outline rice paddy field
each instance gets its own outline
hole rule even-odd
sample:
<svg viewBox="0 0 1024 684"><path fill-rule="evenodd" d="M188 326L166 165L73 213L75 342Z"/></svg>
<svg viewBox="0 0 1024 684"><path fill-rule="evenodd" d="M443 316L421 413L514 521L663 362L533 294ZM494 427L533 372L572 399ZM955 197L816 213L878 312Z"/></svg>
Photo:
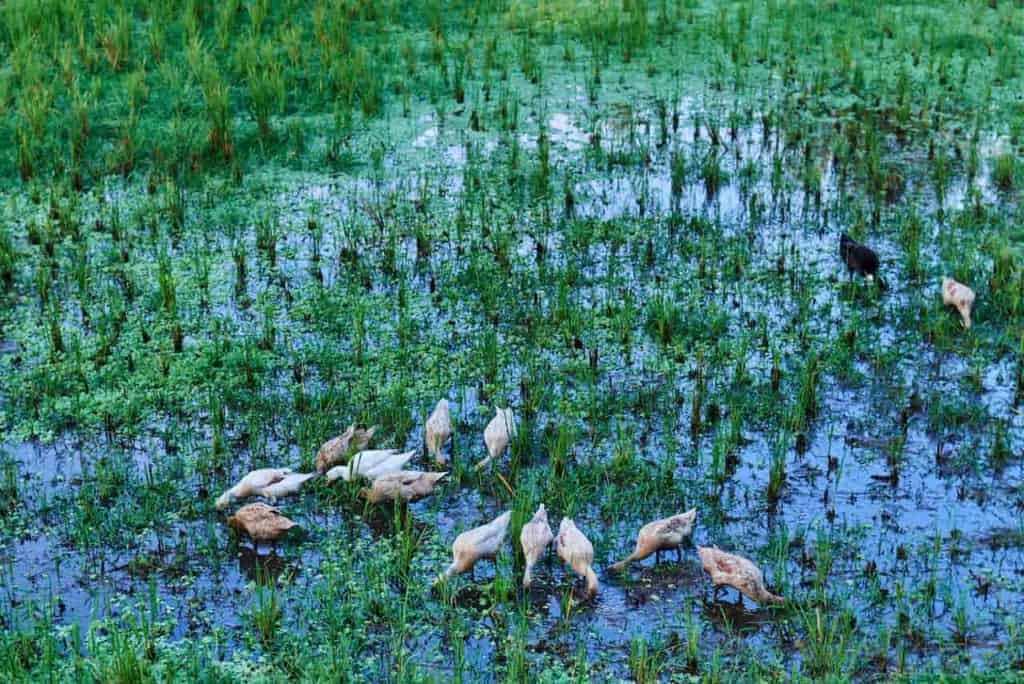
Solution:
<svg viewBox="0 0 1024 684"><path fill-rule="evenodd" d="M0 9L0 679L7 681L339 681L452 682L1013 681L1024 677L1024 211L1024 2L841 2L837 0L406 0L9 0ZM407 506L365 503L357 483L316 478L277 506L300 526L272 551L230 530L215 499L251 469L276 465L311 472L319 446L351 425L378 426L370 447L418 450L409 469L437 470L424 449L424 422L441 397L451 402L450 472L430 496ZM553 525L570 516L593 544L600 591L590 600L551 548L525 591L519 529L543 502ZM763 606L713 589L693 547L715 545L754 560L784 604ZM435 587L456 535L512 510L512 524L497 559ZM692 543L616 575L605 568L630 552L643 523L696 507ZM502 407L512 407L518 426L508 452L481 470L484 427ZM850 277L837 249L843 232L879 253L879 280ZM940 296L943 275L973 287L977 297L969 329Z"/></svg>

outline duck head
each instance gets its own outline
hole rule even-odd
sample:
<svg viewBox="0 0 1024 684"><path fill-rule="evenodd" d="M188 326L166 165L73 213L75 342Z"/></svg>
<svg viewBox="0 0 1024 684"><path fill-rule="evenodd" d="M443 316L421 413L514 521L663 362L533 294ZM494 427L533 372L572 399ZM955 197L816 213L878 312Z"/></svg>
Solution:
<svg viewBox="0 0 1024 684"><path fill-rule="evenodd" d="M234 499L232 492L230 490L223 493L217 500L215 506L217 511L222 511L228 507L232 503Z"/></svg>
<svg viewBox="0 0 1024 684"><path fill-rule="evenodd" d="M346 481L351 481L351 473L348 466L337 466L327 471L326 476L328 480L332 482L338 479L342 479Z"/></svg>

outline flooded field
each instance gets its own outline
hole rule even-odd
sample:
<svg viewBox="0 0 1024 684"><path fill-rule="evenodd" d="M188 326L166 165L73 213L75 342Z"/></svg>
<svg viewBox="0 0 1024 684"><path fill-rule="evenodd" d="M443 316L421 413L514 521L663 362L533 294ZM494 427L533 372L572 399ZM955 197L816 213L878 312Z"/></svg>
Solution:
<svg viewBox="0 0 1024 684"><path fill-rule="evenodd" d="M6 70L0 74L4 185L0 234L0 674L11 680L693 681L1013 679L1024 666L1024 259L1018 189L1024 113L1019 101L1024 9L1013 2L859 7L853 3L703 2L393 3L87 3L68 0L1 7ZM216 498L255 467L313 471L318 448L353 424L378 427L369 447L417 451L408 469L439 469L426 452L423 423L441 397L451 405L450 473L430 495L407 506L366 504L356 483L318 477L275 505L300 527L275 546L254 545L225 522L246 500L218 512ZM592 599L551 547L525 590L519 531L543 502L554 530L570 517L591 542L600 589ZM695 548L714 545L752 559L783 604L761 605L710 583ZM456 536L511 509L513 523L496 559L437 586ZM696 508L691 540L616 575L607 567L629 554L644 523ZM485 425L506 406L518 423L509 450L483 469ZM838 252L843 232L879 253L878 280L849 274ZM977 296L969 329L941 297L943 275L972 286Z"/></svg>

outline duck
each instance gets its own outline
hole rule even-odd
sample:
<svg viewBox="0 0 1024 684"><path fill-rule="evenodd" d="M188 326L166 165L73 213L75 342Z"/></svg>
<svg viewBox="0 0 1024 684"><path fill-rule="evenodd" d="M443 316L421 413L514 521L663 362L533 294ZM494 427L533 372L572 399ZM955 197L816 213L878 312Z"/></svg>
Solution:
<svg viewBox="0 0 1024 684"><path fill-rule="evenodd" d="M516 428L514 416L512 408L497 408L495 415L485 428L484 439L488 452L488 456L477 464L476 469L480 469L502 454L508 446L510 439L516 435Z"/></svg>
<svg viewBox="0 0 1024 684"><path fill-rule="evenodd" d="M455 575L472 571L477 561L483 559L494 559L506 537L511 519L511 512L507 511L492 521L464 532L458 535L452 545L453 561L446 571L437 577L436 582L444 581Z"/></svg>
<svg viewBox="0 0 1024 684"><path fill-rule="evenodd" d="M761 570L751 561L741 556L722 551L716 547L696 547L704 570L709 574L715 589L716 596L721 586L731 586L755 602L764 603L782 603L786 600L781 596L770 593L766 588Z"/></svg>
<svg viewBox="0 0 1024 684"><path fill-rule="evenodd" d="M452 431L451 420L448 402L446 399L440 399L425 425L425 443L428 450L434 457L438 463L442 465L447 461L441 450Z"/></svg>
<svg viewBox="0 0 1024 684"><path fill-rule="evenodd" d="M336 437L323 444L318 451L316 457L316 465L318 473L322 473L345 458L352 451L363 450L375 434L377 427L372 427L367 430L358 429L352 424L343 434Z"/></svg>
<svg viewBox="0 0 1024 684"><path fill-rule="evenodd" d="M586 578L587 596L592 597L597 593L599 586L598 578L592 567L594 551L591 543L570 518L563 518L560 523L558 535L555 541L558 556L580 576Z"/></svg>
<svg viewBox="0 0 1024 684"><path fill-rule="evenodd" d="M229 527L244 533L252 540L257 548L260 542L268 542L274 544L292 528L298 526L295 522L282 515L278 508L261 503L252 503L242 507L233 515L226 519Z"/></svg>
<svg viewBox="0 0 1024 684"><path fill-rule="evenodd" d="M965 329L970 329L971 325L971 314L975 298L975 293L971 288L949 277L942 277L942 292L943 304L946 306L954 306L959 312L962 319L962 324Z"/></svg>
<svg viewBox="0 0 1024 684"><path fill-rule="evenodd" d="M224 510L234 501L258 495L265 488L281 481L293 472L290 468L261 468L250 472L218 498L215 505L217 510Z"/></svg>
<svg viewBox="0 0 1024 684"><path fill-rule="evenodd" d="M389 473L376 478L370 488L360 488L359 495L370 503L380 503L390 500L406 503L420 499L432 493L438 481L446 476L448 472L397 471L399 472Z"/></svg>
<svg viewBox="0 0 1024 684"><path fill-rule="evenodd" d="M278 499L297 493L305 482L320 475L316 472L308 473L291 473L287 475L282 479L259 490L259 495L267 499L273 504Z"/></svg>
<svg viewBox="0 0 1024 684"><path fill-rule="evenodd" d="M621 561L609 567L612 572L619 572L625 569L631 562L641 560L648 557L652 554L657 554L660 560L660 552L664 550L676 549L681 561L681 545L684 539L691 535L696 517L696 509L692 509L684 513L651 522L643 526L638 534L635 549L631 554Z"/></svg>
<svg viewBox="0 0 1024 684"><path fill-rule="evenodd" d="M879 259L876 253L868 247L853 240L844 232L840 237L839 255L845 264L851 277L854 272L870 279L876 279L882 289L886 286L877 273L879 266Z"/></svg>
<svg viewBox="0 0 1024 684"><path fill-rule="evenodd" d="M537 510L530 521L522 527L520 534L520 541L525 559L526 565L523 578L523 589L529 589L532 583L532 569L544 554L548 546L553 541L553 534L548 521L547 511L544 504L540 504Z"/></svg>
<svg viewBox="0 0 1024 684"><path fill-rule="evenodd" d="M397 449L385 449L381 450L368 450L362 451L353 456L348 465L342 466L336 466L327 471L326 476L328 480L332 482L338 479L349 481L358 476L365 477L371 481L384 474L400 471L413 457L415 450L400 453Z"/></svg>

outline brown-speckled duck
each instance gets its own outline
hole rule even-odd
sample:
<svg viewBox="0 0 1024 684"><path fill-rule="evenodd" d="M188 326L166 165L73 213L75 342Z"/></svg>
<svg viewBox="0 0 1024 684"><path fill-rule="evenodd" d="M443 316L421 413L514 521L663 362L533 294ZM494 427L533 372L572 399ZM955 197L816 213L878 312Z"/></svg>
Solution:
<svg viewBox="0 0 1024 684"><path fill-rule="evenodd" d="M716 595L721 586L731 586L753 601L765 603L783 603L785 598L771 593L766 589L762 572L753 562L741 556L724 552L716 547L696 547L704 570L709 574L715 588Z"/></svg>
<svg viewBox="0 0 1024 684"><path fill-rule="evenodd" d="M448 474L445 472L400 471L383 475L373 481L372 487L360 489L359 495L371 503L381 503L387 501L395 501L410 502L427 496L432 493L437 482Z"/></svg>
<svg viewBox="0 0 1024 684"><path fill-rule="evenodd" d="M942 277L942 296L944 306L954 306L961 314L963 328L968 329L971 327L971 314L975 299L975 293L971 288L948 277Z"/></svg>
<svg viewBox="0 0 1024 684"><path fill-rule="evenodd" d="M367 430L357 429L353 424L343 434L332 439L322 445L318 451L316 458L316 465L318 473L323 473L332 466L345 460L351 452L364 450L376 431L376 425Z"/></svg>

